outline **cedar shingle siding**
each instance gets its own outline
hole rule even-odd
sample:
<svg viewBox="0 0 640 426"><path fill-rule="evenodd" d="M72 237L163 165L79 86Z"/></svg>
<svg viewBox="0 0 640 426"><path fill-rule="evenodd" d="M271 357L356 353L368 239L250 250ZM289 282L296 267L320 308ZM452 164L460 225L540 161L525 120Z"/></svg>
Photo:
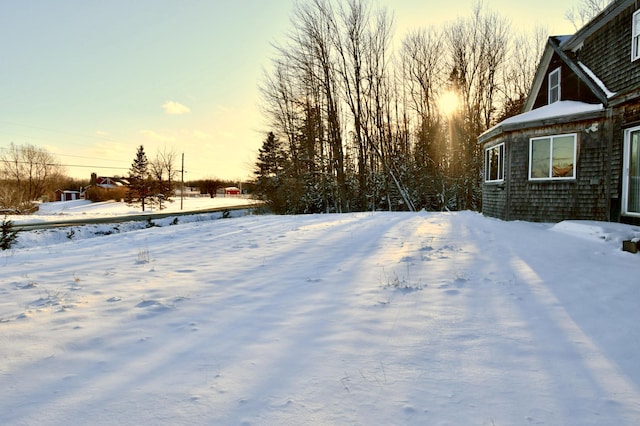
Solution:
<svg viewBox="0 0 640 426"><path fill-rule="evenodd" d="M608 220L607 196L602 179L596 176L604 176L608 163L602 139L598 133L607 131L603 126L604 120L590 120L586 122L575 122L538 129L511 132L499 141L505 143L505 182L496 184L485 183L483 187L483 213L489 216L497 217L504 220L519 220L553 222L570 219ZM530 138L543 136L577 133L577 141L578 159L575 180L563 181L529 181L529 150ZM599 131L594 133L586 133L584 129L594 124L598 123Z"/></svg>
<svg viewBox="0 0 640 426"><path fill-rule="evenodd" d="M635 8L632 4L605 25L593 35L585 39L584 44L577 55L577 59L587 64L602 81L606 82L608 88L615 93L627 90L640 81L640 69L636 63L631 62L631 52L632 18Z"/></svg>
<svg viewBox="0 0 640 426"><path fill-rule="evenodd" d="M631 61L632 17L636 9L635 0L615 0L603 12L572 37L550 37L534 81L524 113L529 113L548 104L548 74L561 67L561 101L577 101L589 107L575 114L527 121L532 115L522 115L523 120L505 121L481 135L478 141L488 148L504 142L504 182L483 184L483 214L501 219L555 222L567 219L608 220L640 224L640 215L621 215L622 202L623 152L625 130L640 125L640 60ZM531 137L577 134L576 179L537 181L529 180L529 146ZM581 62L596 76L595 80L581 67ZM598 111L588 106L603 105Z"/></svg>

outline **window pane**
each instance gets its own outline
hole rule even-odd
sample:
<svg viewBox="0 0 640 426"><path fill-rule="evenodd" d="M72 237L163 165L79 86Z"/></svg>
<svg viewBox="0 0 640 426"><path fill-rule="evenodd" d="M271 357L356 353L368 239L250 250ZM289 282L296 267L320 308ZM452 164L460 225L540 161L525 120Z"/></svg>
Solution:
<svg viewBox="0 0 640 426"><path fill-rule="evenodd" d="M485 180L490 181L503 180L502 164L503 160L504 145L502 144L486 150L485 163Z"/></svg>
<svg viewBox="0 0 640 426"><path fill-rule="evenodd" d="M499 147L499 151L498 172L498 179L500 180L504 179L504 173L503 169L504 159L504 145L500 145Z"/></svg>
<svg viewBox="0 0 640 426"><path fill-rule="evenodd" d="M553 177L574 177L574 140L575 142L574 136L564 136L553 139Z"/></svg>
<svg viewBox="0 0 640 426"><path fill-rule="evenodd" d="M495 148L491 149L490 168L490 180L497 180L498 178L498 157L497 150L498 149Z"/></svg>
<svg viewBox="0 0 640 426"><path fill-rule="evenodd" d="M635 213L640 213L640 136L640 132L632 132L630 143L629 151L629 175L628 202L627 211Z"/></svg>
<svg viewBox="0 0 640 426"><path fill-rule="evenodd" d="M638 147L640 140L640 132L633 132L632 135L630 149L630 165L629 170L630 168L629 174L632 176L639 176L640 168L640 157L638 151Z"/></svg>
<svg viewBox="0 0 640 426"><path fill-rule="evenodd" d="M531 140L531 178L546 178L550 177L550 139L545 139Z"/></svg>

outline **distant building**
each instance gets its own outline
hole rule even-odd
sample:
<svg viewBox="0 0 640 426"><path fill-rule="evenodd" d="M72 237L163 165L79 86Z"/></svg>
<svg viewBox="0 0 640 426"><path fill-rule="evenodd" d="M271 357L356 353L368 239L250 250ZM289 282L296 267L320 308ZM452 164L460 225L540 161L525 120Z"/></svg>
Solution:
<svg viewBox="0 0 640 426"><path fill-rule="evenodd" d="M230 196L240 196L241 192L241 191L239 188L235 187L228 187L224 188L224 195L225 197Z"/></svg>
<svg viewBox="0 0 640 426"><path fill-rule="evenodd" d="M71 190L63 190L59 189L55 191L55 195L56 201L69 201L78 200L82 198L81 193L81 191Z"/></svg>
<svg viewBox="0 0 640 426"><path fill-rule="evenodd" d="M115 176L113 177L100 176L96 176L94 185L98 187L107 189L111 189L128 186L129 184L129 180Z"/></svg>
<svg viewBox="0 0 640 426"><path fill-rule="evenodd" d="M176 197L180 197L183 196L189 198L197 197L201 197L203 195L198 187L191 187L185 186L183 192L180 188L176 188L174 192Z"/></svg>

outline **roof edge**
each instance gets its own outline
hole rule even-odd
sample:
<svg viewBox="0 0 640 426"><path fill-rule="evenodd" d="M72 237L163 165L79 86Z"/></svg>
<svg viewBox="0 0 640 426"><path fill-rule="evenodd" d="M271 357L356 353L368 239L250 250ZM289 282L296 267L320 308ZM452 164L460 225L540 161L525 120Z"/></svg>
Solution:
<svg viewBox="0 0 640 426"><path fill-rule="evenodd" d="M536 128L579 121L583 121L601 118L605 118L606 110L603 105L583 104L586 105L593 105L593 110L588 110L575 112L575 111L563 114L538 117L534 116L535 118L519 120L516 118L525 116L529 113L525 113L509 118L494 126L478 136L478 143L483 144L503 134L519 130L530 128Z"/></svg>
<svg viewBox="0 0 640 426"><path fill-rule="evenodd" d="M561 45L562 49L573 50L581 45L581 43L588 37L607 23L613 18L622 10L636 3L636 0L614 0L597 15L581 28L570 38L564 41Z"/></svg>

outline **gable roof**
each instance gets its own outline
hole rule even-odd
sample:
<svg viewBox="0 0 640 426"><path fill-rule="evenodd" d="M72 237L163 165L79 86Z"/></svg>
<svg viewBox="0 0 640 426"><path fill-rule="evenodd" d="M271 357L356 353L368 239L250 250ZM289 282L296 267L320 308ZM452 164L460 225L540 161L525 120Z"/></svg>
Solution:
<svg viewBox="0 0 640 426"><path fill-rule="evenodd" d="M634 5L638 6L639 0L614 0L607 7L573 35L555 36L549 38L539 65L537 69L529 96L525 104L523 112L530 111L533 107L540 90L543 85L552 60L555 56L584 83L598 100L605 105L609 105L611 100L619 94L608 89L601 79L583 63L577 60L574 54L581 49L586 39L602 29L626 9Z"/></svg>
<svg viewBox="0 0 640 426"><path fill-rule="evenodd" d="M606 105L612 92L608 90L600 80L585 66L579 62L572 59L561 47L562 43L571 37L569 36L553 36L548 39L541 61L536 71L530 92L524 107L524 112L532 110L538 94L543 86L552 58L556 56L587 86L600 102Z"/></svg>

